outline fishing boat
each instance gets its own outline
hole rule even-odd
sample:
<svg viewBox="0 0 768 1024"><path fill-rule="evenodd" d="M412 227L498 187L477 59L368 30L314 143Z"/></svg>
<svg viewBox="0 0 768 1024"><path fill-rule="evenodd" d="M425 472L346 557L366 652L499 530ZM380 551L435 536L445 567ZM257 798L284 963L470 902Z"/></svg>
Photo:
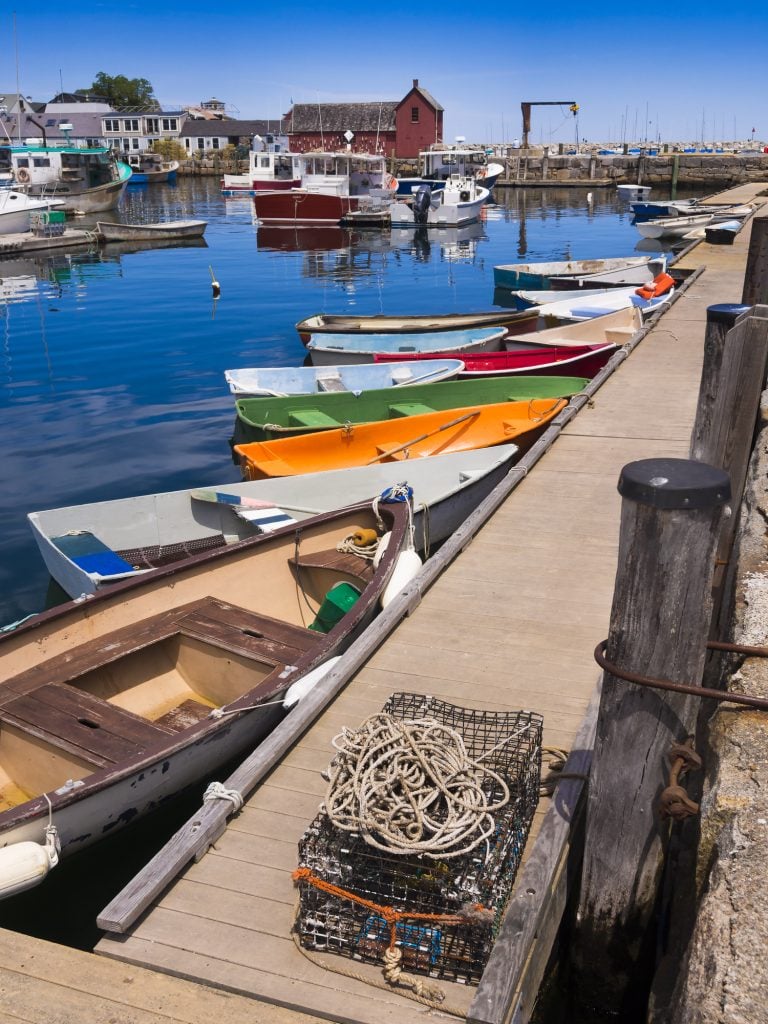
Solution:
<svg viewBox="0 0 768 1024"><path fill-rule="evenodd" d="M179 165L179 160L166 160L160 153L144 152L138 153L123 154L123 161L131 167L132 174L128 184L147 184L173 182L176 178Z"/></svg>
<svg viewBox="0 0 768 1024"><path fill-rule="evenodd" d="M542 345L508 351L463 355L462 360L464 368L459 375L459 380L492 377L522 377L548 375L574 374L584 378L591 378L602 368L617 348L616 343L551 346ZM421 358L417 353L407 357L417 363ZM376 360L386 362L390 357L377 355Z"/></svg>
<svg viewBox="0 0 768 1024"><path fill-rule="evenodd" d="M489 190L481 185L471 176L453 175L435 190L430 183L424 182L412 196L393 200L388 207L389 220L392 227L419 225L430 227L454 227L478 221L484 205L489 196Z"/></svg>
<svg viewBox="0 0 768 1024"><path fill-rule="evenodd" d="M571 277L614 270L625 270L632 267L646 267L651 260L658 257L638 256L613 258L578 260L502 265L494 266L494 284L496 288L512 290L525 289L545 289L551 287L550 281L557 276Z"/></svg>
<svg viewBox="0 0 768 1024"><path fill-rule="evenodd" d="M200 238L204 233L207 225L207 221L195 220L181 220L152 223L125 223L97 221L96 226L101 238L106 241L156 241L195 238Z"/></svg>
<svg viewBox="0 0 768 1024"><path fill-rule="evenodd" d="M9 151L16 187L31 196L60 200L68 212L85 214L105 211L116 207L132 174L131 168L117 158L113 150L106 147L38 146L12 146Z"/></svg>
<svg viewBox="0 0 768 1024"><path fill-rule="evenodd" d="M321 334L401 334L439 332L473 328L508 327L517 327L529 321L533 330L535 323L535 314L503 310L496 310L487 312L465 313L401 315L386 315L316 314L297 322L296 329L305 345L313 336Z"/></svg>
<svg viewBox="0 0 768 1024"><path fill-rule="evenodd" d="M418 383L427 383L450 379L457 376L463 364L457 358L435 359L430 358L416 369L412 365L395 363L386 367L377 367L370 364L290 367L227 369L224 375L231 392L237 397L258 396L316 395L328 392L359 392L372 389L405 387Z"/></svg>
<svg viewBox="0 0 768 1024"><path fill-rule="evenodd" d="M29 513L28 520L49 574L72 597L96 594L113 587L116 578L72 560L53 539L65 536L95 537L127 564L117 578L132 578L158 567L176 564L196 552L219 548L337 509L342 505L366 501L390 488L411 488L416 547L421 551L448 537L506 473L519 448L510 442L490 448L432 456L402 465L398 462L378 462L373 465L267 480L214 484L196 488L136 496Z"/></svg>
<svg viewBox="0 0 768 1024"><path fill-rule="evenodd" d="M324 334L312 337L306 346L312 363L316 366L339 364L373 362L376 353L425 352L441 352L446 357L454 356L459 352L500 350L506 332L506 328L473 328L439 332L388 334Z"/></svg>
<svg viewBox="0 0 768 1024"><path fill-rule="evenodd" d="M0 637L0 753L3 769L0 794L0 897L41 881L60 857L70 856L146 814L189 787L211 779L224 762L253 748L285 714L284 701L293 682L308 683L373 620L410 534L407 503L379 503L376 512L369 501L189 557L182 562L113 584L86 601L72 601L40 614ZM391 533L375 569L371 560L340 549L359 530L374 550L384 531ZM117 556L109 550L74 556L76 535L71 535L70 558L111 573Z"/></svg>
<svg viewBox="0 0 768 1024"><path fill-rule="evenodd" d="M394 394L391 388L369 391L269 399L259 398L243 398L236 401L237 418L233 438L233 444L242 444L346 427L454 409L542 398L568 398L584 388L587 382L583 377L529 376L512 381L504 377L479 381L462 380L416 385L401 394Z"/></svg>
<svg viewBox="0 0 768 1024"><path fill-rule="evenodd" d="M35 198L8 188L0 188L0 234L17 233L23 233L30 230L30 215L34 213L41 213L51 209L63 206L63 201Z"/></svg>
<svg viewBox="0 0 768 1024"><path fill-rule="evenodd" d="M247 172L242 174L224 174L221 181L222 194L230 196L247 195L260 191L278 191L299 188L301 184L301 170L298 161L294 162L294 154L267 150L249 151L249 167Z"/></svg>
<svg viewBox="0 0 768 1024"><path fill-rule="evenodd" d="M292 155L294 168L301 182L301 186L284 189L256 191L253 200L257 220L261 223L292 226L298 223L311 224L337 224L350 214L363 210L371 211L388 206L397 186L396 179L387 171L385 157L381 155L351 153L316 152Z"/></svg>
<svg viewBox="0 0 768 1024"><path fill-rule="evenodd" d="M490 191L494 186L504 169L502 164L490 161L484 146L435 148L420 152L419 157L420 174L416 176L398 178L397 196L414 195L423 184L428 184L435 190L443 187L445 182L455 175L470 177L482 187Z"/></svg>
<svg viewBox="0 0 768 1024"><path fill-rule="evenodd" d="M500 403L478 407L454 409L448 412L435 412L270 441L234 446L245 479L258 479L316 472L327 469L371 465L381 461L396 460L404 468L409 461L438 454L482 448L512 441L522 446L529 436L543 427L567 404L565 399L533 399L528 401Z"/></svg>

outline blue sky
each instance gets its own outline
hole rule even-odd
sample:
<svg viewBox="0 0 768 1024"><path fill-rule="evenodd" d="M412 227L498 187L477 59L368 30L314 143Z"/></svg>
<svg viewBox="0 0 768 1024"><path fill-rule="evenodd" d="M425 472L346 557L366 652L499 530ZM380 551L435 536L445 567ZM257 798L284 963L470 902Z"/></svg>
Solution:
<svg viewBox="0 0 768 1024"><path fill-rule="evenodd" d="M169 109L217 96L245 117L277 117L295 102L400 100L415 77L445 108L445 141L462 134L469 141L508 141L521 135L521 100L575 100L580 104L578 134L590 140L701 140L726 139L768 139L768 15L764 4L739 0L725 7L703 0L697 5L576 5L572 3L482 5L449 0L432 7L395 0L386 3L346 5L334 0L282 4L186 2L84 2L67 8L42 0L16 10L16 35L21 91L35 99L50 99L61 86L70 91L89 85L99 71L149 79L159 100ZM573 142L577 128L566 108L533 108L531 141ZM0 88L15 92L16 80L12 11L0 13Z"/></svg>

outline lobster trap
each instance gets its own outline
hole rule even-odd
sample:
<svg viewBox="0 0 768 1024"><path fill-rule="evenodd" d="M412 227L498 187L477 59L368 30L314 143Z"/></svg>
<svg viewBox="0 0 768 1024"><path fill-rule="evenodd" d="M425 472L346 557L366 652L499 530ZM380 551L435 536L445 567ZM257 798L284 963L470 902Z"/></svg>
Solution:
<svg viewBox="0 0 768 1024"><path fill-rule="evenodd" d="M495 810L480 842L460 853L392 852L373 844L365 828L336 827L324 805L299 842L299 870L294 874L299 888L298 934L303 947L380 964L388 949L399 949L403 969L448 981L477 984L488 959L516 875L540 792L542 717L529 712L491 712L466 709L431 697L410 693L394 693L380 712L405 725L429 721L458 734L468 757L491 771L481 775L484 800L498 806L508 793L507 801Z"/></svg>

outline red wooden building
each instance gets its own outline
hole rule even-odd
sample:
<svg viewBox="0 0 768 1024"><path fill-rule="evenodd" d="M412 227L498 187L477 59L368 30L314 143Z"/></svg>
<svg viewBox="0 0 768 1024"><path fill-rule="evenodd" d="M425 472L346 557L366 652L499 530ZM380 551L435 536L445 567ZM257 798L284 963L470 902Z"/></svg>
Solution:
<svg viewBox="0 0 768 1024"><path fill-rule="evenodd" d="M381 153L402 158L414 157L434 143L442 142L443 122L443 109L428 92L419 86L418 79L413 79L413 85L404 98L399 101L386 101L359 103L331 103L295 104L285 117L290 150L299 153L313 150L342 151L349 145L353 152ZM346 133L351 133L353 137L349 141Z"/></svg>

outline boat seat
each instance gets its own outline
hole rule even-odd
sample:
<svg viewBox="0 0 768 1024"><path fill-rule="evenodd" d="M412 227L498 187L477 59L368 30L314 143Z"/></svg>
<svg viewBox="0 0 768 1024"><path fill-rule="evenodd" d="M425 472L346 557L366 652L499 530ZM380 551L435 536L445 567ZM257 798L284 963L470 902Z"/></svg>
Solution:
<svg viewBox="0 0 768 1024"><path fill-rule="evenodd" d="M393 403L388 406L391 418L402 417L436 412L434 408L419 402L400 402Z"/></svg>
<svg viewBox="0 0 768 1024"><path fill-rule="evenodd" d="M289 557L289 564L299 569L321 569L355 577L367 583L374 575L374 570L372 562L352 553L346 553L340 552L335 549L331 549Z"/></svg>
<svg viewBox="0 0 768 1024"><path fill-rule="evenodd" d="M289 426L302 426L314 429L331 429L343 426L342 422L328 415L319 409L315 408L306 408L308 409L290 410L288 420Z"/></svg>
<svg viewBox="0 0 768 1024"><path fill-rule="evenodd" d="M340 376L331 374L318 374L316 379L319 392L342 392L347 390Z"/></svg>
<svg viewBox="0 0 768 1024"><path fill-rule="evenodd" d="M611 329L605 329L605 335L606 343L622 344L625 341L632 337L636 331L636 329L630 328L615 328Z"/></svg>
<svg viewBox="0 0 768 1024"><path fill-rule="evenodd" d="M124 575L136 572L134 566L110 548L90 531L78 531L50 538L51 543L71 561L85 572L98 574L103 577Z"/></svg>
<svg viewBox="0 0 768 1024"><path fill-rule="evenodd" d="M316 634L302 626L298 626L241 608L216 599L211 600L188 612L178 619L179 630L183 634L237 653L278 664L292 664L304 653L312 649L317 643Z"/></svg>
<svg viewBox="0 0 768 1024"><path fill-rule="evenodd" d="M105 767L140 753L149 747L162 741L174 733L174 729L152 722L108 702L95 697L73 686L57 682L45 684L15 698L0 708L0 720L57 747L64 749L97 767Z"/></svg>

